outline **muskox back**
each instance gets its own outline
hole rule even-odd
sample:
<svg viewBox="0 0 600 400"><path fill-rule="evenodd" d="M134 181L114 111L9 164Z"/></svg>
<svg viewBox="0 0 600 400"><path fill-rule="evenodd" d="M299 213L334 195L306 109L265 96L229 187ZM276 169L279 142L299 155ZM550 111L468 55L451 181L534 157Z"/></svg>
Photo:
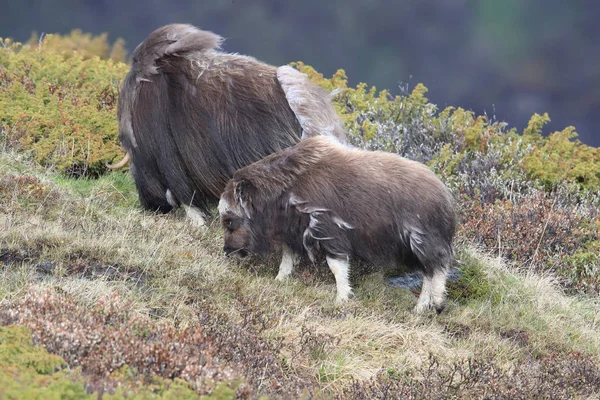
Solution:
<svg viewBox="0 0 600 400"><path fill-rule="evenodd" d="M334 149L298 178L292 189L297 209L309 216L315 226L308 229L307 236L303 237L302 246L316 252L319 248L330 254L347 255L370 263L394 265L399 263L431 273L436 269L449 265L452 257L452 241L455 229L454 207L451 194L439 179L424 165L389 153L352 150L336 151L335 145ZM352 226L343 236L339 234L343 229L340 224ZM326 208L332 211L325 213L319 212L318 208ZM331 240L319 241L319 237L335 237Z"/></svg>
<svg viewBox="0 0 600 400"><path fill-rule="evenodd" d="M268 155L298 143L304 130L296 114L288 102L276 68L260 62L251 57L220 52L219 47L222 39L214 33L200 30L192 26L175 24L159 28L134 50L131 69L124 81L119 102L119 138L131 158L132 170L143 207L166 212L180 203L206 210L209 202L216 200L235 171ZM338 120L326 93L306 80L304 92L328 102L330 108L324 111ZM336 134L343 136L339 129Z"/></svg>
<svg viewBox="0 0 600 400"><path fill-rule="evenodd" d="M283 244L292 254L306 253L312 259L324 254L338 282L338 299L345 299L350 292L347 276L348 259L360 259L374 265L395 265L402 264L424 271L424 287L417 308L420 312L432 305L439 310L443 309L446 272L450 267L453 257L452 243L456 227L456 219L452 195L443 183L424 165L390 153L366 151L347 147L323 137L314 137L237 171L222 195L220 209L223 219L230 215L237 215L245 221L241 226L249 232L247 242L231 233L230 252L242 248L254 252L269 251L274 245ZM282 263L282 268L292 269Z"/></svg>

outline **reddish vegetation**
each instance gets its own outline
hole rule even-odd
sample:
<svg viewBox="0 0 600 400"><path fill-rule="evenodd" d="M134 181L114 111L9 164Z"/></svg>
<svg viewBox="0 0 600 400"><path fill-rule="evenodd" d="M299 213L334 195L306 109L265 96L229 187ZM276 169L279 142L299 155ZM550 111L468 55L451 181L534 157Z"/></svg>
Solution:
<svg viewBox="0 0 600 400"><path fill-rule="evenodd" d="M159 323L148 317L127 312L122 301L115 297L89 308L79 305L67 296L49 291L31 292L17 303L0 307L0 325L15 323L27 326L32 331L34 342L63 357L70 366L80 366L88 381L87 389L101 393L114 390L116 382L109 374L126 364L143 378L155 375L165 378L182 378L200 394L210 393L215 383L237 381L237 398L251 398L266 395L276 398L297 398L303 394L320 395L323 389L314 376L302 379L285 368L278 355L280 349L260 339L258 334L270 324L270 319L248 301L240 303L246 317L240 324L233 324L228 317L209 311L210 306L201 305L201 323L196 327L178 328L168 323ZM483 355L467 360L461 360L448 367L432 356L427 365L413 372L400 372L390 369L365 382L354 382L335 398L372 399L399 398L416 399L482 398L497 399L569 399L576 395L600 394L600 373L594 360L577 352L522 361L506 372ZM304 355L335 346L335 338L315 336L313 332L303 331L296 353ZM506 332L507 339L523 340L518 332Z"/></svg>
<svg viewBox="0 0 600 400"><path fill-rule="evenodd" d="M224 381L245 380L237 389L239 397L250 398L257 390L267 394L297 394L301 387L300 380L285 377L275 350L271 346L259 338L251 326L234 325L223 316L215 315L205 309L201 325L187 328L176 328L172 324L155 322L148 317L129 313L118 298L100 302L94 307L89 309L78 304L67 296L54 293L49 290L44 292L32 292L14 304L0 308L0 325L15 323L27 326L32 332L34 342L63 357L71 367L81 366L83 374L88 377L90 390L102 392L114 389L115 383L108 375L126 364L138 372L141 377L159 376L165 378L181 378L188 382L200 394L209 393L216 383Z"/></svg>
<svg viewBox="0 0 600 400"><path fill-rule="evenodd" d="M594 276L577 276L576 280L569 281L569 275L574 268L569 258L579 250L584 250L586 244L600 239L596 222L580 210L577 205L560 205L557 196L539 191L515 201L507 200L498 200L494 203L486 203L465 197L461 199L462 215L460 230L462 236L482 245L493 253L499 254L510 260L515 261L517 266L522 269L533 269L540 271L558 272L558 276L564 278L562 283L567 287L572 288L576 285L582 289L581 281L585 281L587 290L593 292L600 289L600 284Z"/></svg>
<svg viewBox="0 0 600 400"><path fill-rule="evenodd" d="M571 354L566 356L545 358L541 360L531 359L523 362L507 373L500 370L500 368L484 358L456 362L450 367L445 367L432 357L429 363L413 375L398 375L389 370L367 383L355 383L336 398L373 399L399 398L406 399L426 399L483 398L493 400L508 399L512 400L545 399L570 399L578 395L590 396L600 394L600 373L594 361L580 354Z"/></svg>
<svg viewBox="0 0 600 400"><path fill-rule="evenodd" d="M8 173L1 177L0 178L0 210L4 202L6 202L8 206L13 198L18 198L22 202L38 202L51 195L51 188L46 185L36 177Z"/></svg>

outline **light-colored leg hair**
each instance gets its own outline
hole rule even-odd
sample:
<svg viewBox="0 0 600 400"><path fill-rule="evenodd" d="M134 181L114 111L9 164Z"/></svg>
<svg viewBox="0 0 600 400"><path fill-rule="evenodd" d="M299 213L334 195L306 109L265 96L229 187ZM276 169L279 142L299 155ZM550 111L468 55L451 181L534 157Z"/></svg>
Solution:
<svg viewBox="0 0 600 400"><path fill-rule="evenodd" d="M206 224L206 215L196 207L186 205L182 204L188 218L192 225L197 228L205 228ZM179 203L175 197L169 189L166 189L166 198L168 203L174 208L178 207Z"/></svg>
<svg viewBox="0 0 600 400"><path fill-rule="evenodd" d="M341 303L349 299L349 295L353 292L349 282L349 259L345 259L335 258L328 256L326 258L328 266L334 275L336 280L337 294L336 299L336 303Z"/></svg>
<svg viewBox="0 0 600 400"><path fill-rule="evenodd" d="M171 206L175 208L178 206L178 202L175 198L172 193L168 188L166 192L166 197L167 201Z"/></svg>
<svg viewBox="0 0 600 400"><path fill-rule="evenodd" d="M275 279L279 281L282 281L289 277L292 272L293 268L297 262L298 258L297 256L285 243L282 247L283 252L278 274Z"/></svg>
<svg viewBox="0 0 600 400"><path fill-rule="evenodd" d="M434 307L439 312L444 308L445 302L445 294L446 274L446 270L436 270L432 276L423 275L423 282L421 292L414 310L415 313L420 314L425 312Z"/></svg>
<svg viewBox="0 0 600 400"><path fill-rule="evenodd" d="M188 218L193 225L198 228L204 228L206 225L205 215L202 211L195 207L182 204Z"/></svg>
<svg viewBox="0 0 600 400"><path fill-rule="evenodd" d="M447 275L445 270L436 270L432 278L431 285L432 304L439 313L443 309L445 305L446 285L446 279Z"/></svg>
<svg viewBox="0 0 600 400"><path fill-rule="evenodd" d="M427 311L431 306L432 281L432 277L431 277L423 273L423 281L420 295L414 308L414 313L421 314Z"/></svg>

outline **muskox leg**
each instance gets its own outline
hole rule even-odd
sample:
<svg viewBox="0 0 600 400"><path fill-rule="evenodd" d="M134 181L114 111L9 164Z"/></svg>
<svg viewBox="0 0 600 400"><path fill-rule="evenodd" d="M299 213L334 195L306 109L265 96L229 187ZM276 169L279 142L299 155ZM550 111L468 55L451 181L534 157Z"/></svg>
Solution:
<svg viewBox="0 0 600 400"><path fill-rule="evenodd" d="M166 194L166 198L168 203L174 208L178 207L179 203L178 202L175 198L172 193L169 189L167 189Z"/></svg>
<svg viewBox="0 0 600 400"><path fill-rule="evenodd" d="M432 279L431 286L432 284L432 295L433 305L436 310L438 314L442 312L446 305L446 284L447 274L445 269L441 270L436 270Z"/></svg>
<svg viewBox="0 0 600 400"><path fill-rule="evenodd" d="M336 280L337 294L336 299L336 303L341 303L349 299L349 295L353 292L349 282L349 259L345 259L335 258L328 256L326 258L328 266L334 275Z"/></svg>
<svg viewBox="0 0 600 400"><path fill-rule="evenodd" d="M283 244L282 249L283 251L281 263L279 267L279 272L275 279L279 281L282 281L289 277L292 272L292 270L295 265L297 261L297 256L287 245Z"/></svg>
<svg viewBox="0 0 600 400"><path fill-rule="evenodd" d="M425 312L430 309L431 305L431 300L432 276L428 274L424 273L423 276L423 281L422 285L421 292L416 305L414 308L414 313L420 314Z"/></svg>
<svg viewBox="0 0 600 400"><path fill-rule="evenodd" d="M206 215L202 211L195 207L182 204L183 207L186 213L187 218L189 219L193 226L197 228L201 228L205 227L206 223ZM166 191L166 198L168 203L175 209L179 204L179 202L168 188Z"/></svg>
<svg viewBox="0 0 600 400"><path fill-rule="evenodd" d="M445 269L436 269L432 274L428 273L423 273L423 282L421 292L414 310L415 313L420 314L427 311L433 307L439 313L445 308L445 295L446 273Z"/></svg>

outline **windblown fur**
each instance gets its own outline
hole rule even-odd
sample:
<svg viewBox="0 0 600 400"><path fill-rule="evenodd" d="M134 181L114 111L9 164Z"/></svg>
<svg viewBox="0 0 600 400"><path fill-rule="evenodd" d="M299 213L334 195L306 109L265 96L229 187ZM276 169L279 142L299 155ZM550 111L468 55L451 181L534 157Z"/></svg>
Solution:
<svg viewBox="0 0 600 400"><path fill-rule="evenodd" d="M453 260L452 242L456 225L454 206L451 194L441 181L424 165L387 152L373 152L351 148L325 137L313 137L237 171L227 185L221 197L219 208L222 223L226 231L224 249L227 254L243 256L250 253L264 253L282 246L284 254L278 279L288 276L298 254L307 254L310 259L325 255L328 264L335 275L338 289L338 300L345 300L351 291L348 281L349 259L359 259L373 265L395 265L402 264L424 271L424 286L416 308L419 313L434 306L439 312L446 305L444 296L446 273Z"/></svg>
<svg viewBox="0 0 600 400"><path fill-rule="evenodd" d="M127 153L142 205L147 209L165 212L180 204L206 211L208 203L218 199L227 182L236 170L260 159L267 155L284 149L315 133L318 127L345 142L345 137L341 124L331 104L329 94L309 81L305 75L289 67L276 68L246 56L218 51L223 39L214 33L200 30L190 25L174 24L162 27L151 33L133 52L131 69L124 81L120 95L118 112L120 141ZM287 92L292 100L288 102Z"/></svg>

